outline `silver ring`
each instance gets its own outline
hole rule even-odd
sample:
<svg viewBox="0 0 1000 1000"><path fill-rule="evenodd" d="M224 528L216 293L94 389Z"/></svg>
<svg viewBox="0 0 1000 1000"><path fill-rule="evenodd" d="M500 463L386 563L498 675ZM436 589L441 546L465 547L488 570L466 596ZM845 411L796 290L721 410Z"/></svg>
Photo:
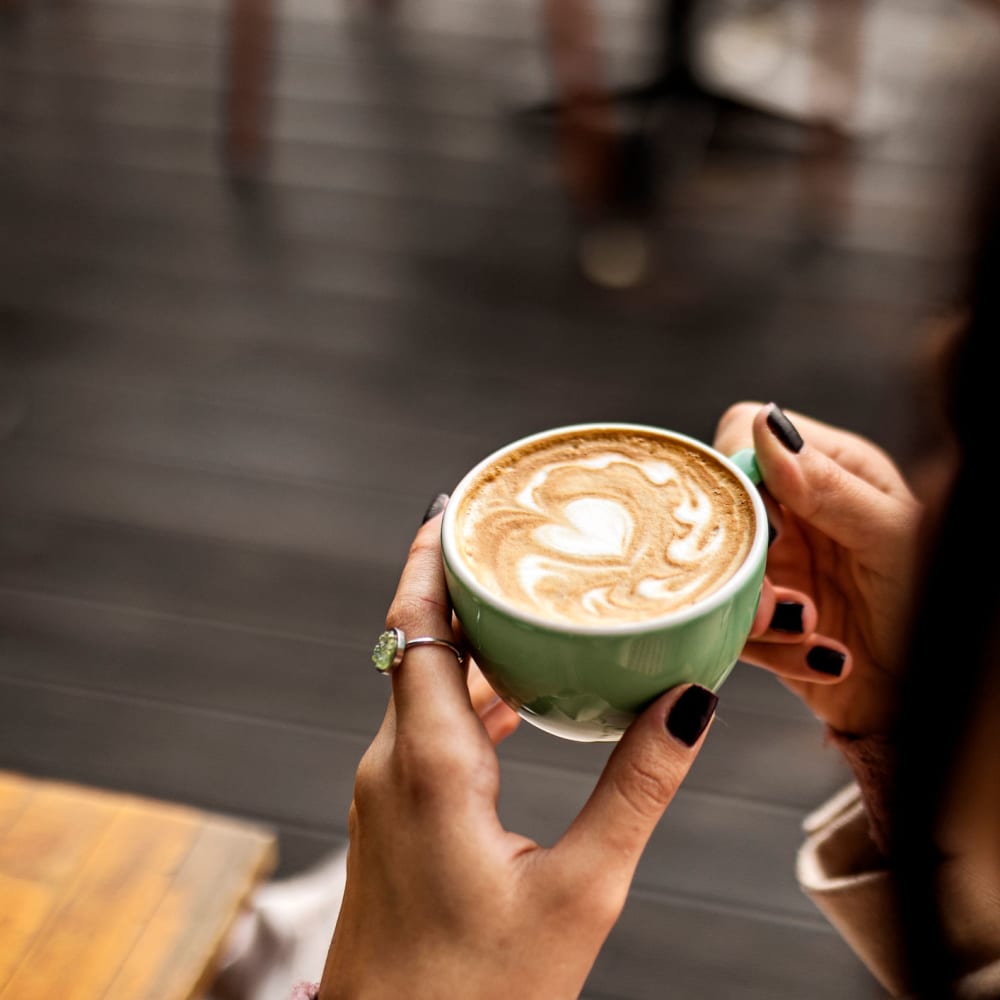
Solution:
<svg viewBox="0 0 1000 1000"><path fill-rule="evenodd" d="M407 649L422 645L435 645L447 648L453 652L460 666L464 661L464 655L457 645L450 641L431 637L419 637L407 639L402 629L392 628L380 634L372 654L372 661L376 669L383 674L389 674L400 664Z"/></svg>

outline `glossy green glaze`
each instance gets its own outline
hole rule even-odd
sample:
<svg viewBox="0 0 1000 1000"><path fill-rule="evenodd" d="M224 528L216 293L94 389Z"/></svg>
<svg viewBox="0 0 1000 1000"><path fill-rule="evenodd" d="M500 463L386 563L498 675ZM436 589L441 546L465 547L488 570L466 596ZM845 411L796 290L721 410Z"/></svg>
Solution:
<svg viewBox="0 0 1000 1000"><path fill-rule="evenodd" d="M457 502L474 469L455 489L441 525L445 572L452 603L476 662L502 699L527 721L558 736L579 741L617 741L634 717L653 699L677 684L692 682L717 690L734 667L754 621L765 569L768 530L764 506L750 477L759 479L752 453L742 453L730 460L687 436L644 426L640 429L683 439L709 453L737 473L752 498L756 520L750 555L735 576L697 606L647 622L575 630L530 619L488 594L462 570L452 538Z"/></svg>

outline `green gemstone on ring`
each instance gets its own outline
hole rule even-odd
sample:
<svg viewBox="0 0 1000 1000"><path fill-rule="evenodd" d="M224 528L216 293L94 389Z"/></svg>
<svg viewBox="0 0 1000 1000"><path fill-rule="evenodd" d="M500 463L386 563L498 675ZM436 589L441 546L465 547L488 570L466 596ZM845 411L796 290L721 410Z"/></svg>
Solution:
<svg viewBox="0 0 1000 1000"><path fill-rule="evenodd" d="M378 638L372 654L372 661L377 670L383 673L390 671L395 659L398 647L398 635L395 629L384 631Z"/></svg>

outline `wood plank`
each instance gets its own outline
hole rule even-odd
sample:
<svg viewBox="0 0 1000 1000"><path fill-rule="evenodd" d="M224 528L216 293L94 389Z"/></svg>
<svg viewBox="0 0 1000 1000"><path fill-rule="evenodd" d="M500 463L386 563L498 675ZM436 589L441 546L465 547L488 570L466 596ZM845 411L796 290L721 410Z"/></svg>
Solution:
<svg viewBox="0 0 1000 1000"><path fill-rule="evenodd" d="M519 51L533 53L541 43L542 27L534 9L522 0L505 8L502 18L490 5L477 3L459 5L431 1L426 10L404 9L395 12L393 28L407 43L408 61L397 55L396 68L420 71L412 66L419 57L485 74L484 57L503 47L510 61ZM172 53L176 62L188 49L214 57L224 46L227 21L216 13L200 17L197 11L174 12L168 21L161 15L151 18L152 29L118 15L106 4L86 18L64 14L58 19L36 19L33 32L45 44L41 51L29 52L33 66L44 66L47 53L62 55L68 68L88 64L86 59L75 58L72 28L87 36L101 63L107 63L109 51L138 49L155 68L168 61ZM344 50L370 50L387 39L384 25L374 17L363 24L367 31L348 31L352 18L358 26L358 14L345 3L331 4L320 16L297 17L284 7L281 25L287 29L274 37L273 46L298 79L342 63ZM615 55L646 55L653 48L646 32L636 31L637 26L651 27L633 6L623 10L621 0L606 9L601 42L602 50ZM141 59L113 65L146 71ZM381 62L397 53L381 48ZM461 44L463 58L455 58L455 44ZM387 78L383 76L370 79L373 88ZM388 79L399 81L400 71ZM498 68L489 77L500 75Z"/></svg>
<svg viewBox="0 0 1000 1000"><path fill-rule="evenodd" d="M30 775L45 775L181 803L240 819L247 818L338 834L345 830L355 768L370 739L364 737L187 709L182 706L157 705L120 697L87 695L6 682L0 683L0 759ZM45 740L29 739L32 732L45 734Z"/></svg>
<svg viewBox="0 0 1000 1000"><path fill-rule="evenodd" d="M568 231L560 199L525 190L523 182L509 182L485 204L445 203L394 184L380 191L349 184L322 188L276 187L271 207L242 206L246 228L239 239L232 238L234 202L214 177L188 176L182 185L170 172L145 170L118 163L106 163L100 174L118 185L113 197L91 171L75 169L73 162L48 159L29 176L15 180L21 194L9 207L10 226L0 236L7 253L16 250L30 262L84 266L113 265L126 275L158 274L195 276L203 285L213 278L272 295L283 288L317 292L338 292L356 300L368 289L367 299L387 300L372 275L367 282L358 280L358 262L383 270L409 263L403 274L444 260L466 266L469 246L489 237L536 254L562 249ZM27 211L26 199L44 198L45 210ZM87 245L95 226L104 234L100 246ZM145 244L141 258L128 252L140 236ZM420 293L404 283L397 292L401 297ZM5 164L11 174L17 164L13 156ZM384 152L387 161L406 153ZM323 278L319 271L324 265L332 272ZM32 160L26 155L20 162L26 167ZM594 321L581 309L580 319ZM505 304L516 307L520 299Z"/></svg>
<svg viewBox="0 0 1000 1000"><path fill-rule="evenodd" d="M836 1000L877 1000L884 993L849 949L828 927L815 927L796 921L762 920L738 911L635 891L630 897L622 916L599 955L581 997L593 1000L661 1000L666 996L679 1000L724 997L728 1000Z"/></svg>
<svg viewBox="0 0 1000 1000"><path fill-rule="evenodd" d="M262 316L211 286L200 290L199 309L218 331L209 344L201 343L188 295L199 283L162 274L119 272L97 272L87 288L68 288L58 311L44 311L21 333L12 328L0 348L19 375L8 391L25 396L22 433L32 434L34 423L58 420L60 408L86 408L65 430L81 437L97 419L113 422L115 407L127 408L138 429L114 432L135 438L155 420L244 422L253 432L296 434L298 450L311 446L308 462L371 425L370 447L393 447L376 440L383 425L396 436L415 433L396 388L408 371L421 380L443 377L414 345L411 316L398 305L306 294L266 296ZM759 282L747 298L714 308L668 305L675 335L649 347L650 369L637 369L631 357L601 351L597 325L612 320L598 310L587 320L552 324L536 365L526 371L520 353L545 332L544 313L525 304L484 303L484 308L449 308L422 325L419 342L455 356L448 369L451 406L428 397L426 417L441 429L442 452L465 448L451 463L452 470L524 426L537 429L579 414L648 414L648 420L711 436L691 384L699 361L694 345L709 332L723 351L741 341L768 363L769 376L742 376L744 394L764 381L795 384L795 376L833 365L835 374L906 389L914 377L913 349L920 344L926 315L952 287L950 267L927 279L928 299L899 303L789 295L771 302ZM637 344L654 334L653 309L621 324L622 335ZM277 307L293 316L282 357L271 346ZM461 352L462 331L474 324L488 341L473 355ZM719 414L729 399L698 382ZM838 281L820 266L812 280L804 267L803 284ZM118 314L100 321L107 294L118 297ZM521 417L499 404L516 395L524 401ZM184 427L170 428L171 435L189 435L177 443L203 449ZM857 372L856 357L863 349L871 358L866 370ZM475 374L475 358L487 357L490 374ZM919 280L920 269L905 269L900 279ZM154 294L163 304L152 316L147 302ZM286 389L291 381L304 390L298 398ZM261 368L274 372L269 393ZM557 374L553 371L560 350L565 359ZM469 415L456 422L455 406ZM676 393L685 407L670 403ZM272 430L262 421L284 424Z"/></svg>
<svg viewBox="0 0 1000 1000"><path fill-rule="evenodd" d="M876 51L877 82L908 94L939 67L927 64L925 33L950 33L955 45L968 45L991 28L988 13L975 9L961 8L950 17L930 8L902 13L898 5L881 3L879 17L869 19L869 43ZM460 40L465 51L487 41L510 48L515 45L540 47L539 28L533 9L521 3L506 9L502 22L490 8L475 4L452 5L444 3L427 5L429 9L395 11L394 27L413 45L437 40L439 48L416 50L422 55L443 61L448 54L441 42ZM213 9L207 18L194 8L170 12L169 20L163 17L164 12L143 5L153 15L151 28L143 28L136 18L124 18L120 10L104 4L80 26L96 39L130 45L154 38L190 44L217 45L221 20ZM289 62L298 63L323 50L317 37L328 43L350 35L345 29L346 5L336 5L317 16L313 10L304 19L302 13L284 10L287 37L276 41ZM646 22L650 13L647 5L629 5L622 11L618 3L604 8L602 45L616 54L649 59L649 39L655 26ZM50 30L44 36L50 48L56 48L61 38ZM899 17L907 17L906 31L900 27ZM638 22L646 31L635 31ZM35 30L44 31L44 22Z"/></svg>
<svg viewBox="0 0 1000 1000"><path fill-rule="evenodd" d="M728 797L683 786L652 837L636 872L636 887L722 903L737 902L770 914L794 914L815 920L814 906L800 891L794 879L794 856L801 839L800 823L805 810ZM593 786L593 777L503 760L499 814L505 825L547 846L561 835L588 797Z"/></svg>
<svg viewBox="0 0 1000 1000"><path fill-rule="evenodd" d="M348 147L328 152L312 147L287 152L280 146L269 169L268 182L295 189L359 194L396 199L414 199L441 206L459 205L482 209L508 203L504 172L487 169L491 164L444 161L415 157L413 173L401 174L393 160ZM192 178L220 177L225 169L209 136L191 142L147 130L147 136L132 133L128 139L106 147L85 145L61 132L50 136L24 135L15 154L57 163L65 170L105 170L116 165L143 172L169 172ZM861 210L840 212L837 224L823 234L834 245L860 251L896 254L944 262L963 250L952 201L935 200L902 207L881 204L860 206ZM775 213L768 199L744 199L739 213L723 207L681 205L674 213L675 224L722 238L752 235L757 240L768 245L782 245L797 237L789 232L789 218ZM791 204L787 216L793 216L797 206Z"/></svg>
<svg viewBox="0 0 1000 1000"><path fill-rule="evenodd" d="M392 115L398 108L446 119L483 122L496 115L507 88L534 86L540 93L545 84L540 67L534 64L535 47L528 38L508 46L511 62L492 68L477 57L494 55L499 39L471 39L462 60L448 59L451 39L429 33L411 35L407 45L409 56L391 55L384 46L387 36L358 34L281 22L270 46L274 69L268 98L279 118L294 104L320 105L331 111L354 108ZM114 38L93 34L93 54L84 56L72 42L82 31L64 28L59 32L39 31L46 41L33 51L13 50L4 70L17 91L42 93L47 107L72 107L73 98L58 91L58 80L72 78L84 89L112 84L121 89L156 86L168 101L201 97L207 100L212 90L226 83L230 39L216 27L192 42L136 37ZM464 84L463 93L454 93L456 79ZM182 73L185 65L192 66L189 74Z"/></svg>
<svg viewBox="0 0 1000 1000"><path fill-rule="evenodd" d="M121 42L141 40L189 44L211 44L217 40L225 8L221 3L156 3L140 2L133 5L102 2L89 7L86 28L94 35ZM513 23L523 26L534 25L536 10L527 0L516 0L504 8L504 18L499 17L492 5L478 0L464 4L457 11L451 3L435 0L419 11L399 11L398 29L413 35L422 24L430 29L454 31L458 24L474 25L478 31L489 29L499 35ZM318 4L293 0L283 5L283 25L287 25L287 34L280 40L284 51L294 57L309 51L318 54L323 52L324 31L342 39L358 13L347 3ZM602 10L611 21L626 19L631 23L648 21L654 12L648 3L631 0L612 0ZM50 41L67 19L49 16L38 19L37 30Z"/></svg>
<svg viewBox="0 0 1000 1000"><path fill-rule="evenodd" d="M66 248L85 243L97 227L109 245L130 245L141 238L146 249L144 260L184 261L190 252L214 262L210 274L222 265L245 270L251 247L234 245L230 235L231 216L215 182L190 177L182 189L170 175L147 174L140 187L123 167L110 166L102 173L118 180L113 194L89 172L62 170L56 178L47 166L21 181L22 197L5 209L9 234L17 234L22 254L29 248ZM281 254L284 259L300 258L313 248L348 244L366 251L431 259L462 255L487 229L513 249L556 252L567 243L565 220L555 199L530 198L531 227L521 226L515 243L510 219L500 232L488 209L451 205L447 213L419 201L400 202L361 192L303 192L288 188L274 194L276 211L281 217ZM795 281L783 291L791 300L806 297L842 302L859 300L908 306L939 299L954 279L948 268L911 257L902 258L872 250L826 247L822 253L793 257ZM663 267L691 282L724 269L735 276L748 270L756 254L773 252L772 243L751 230L727 233L725 239L711 238L691 225L680 227L676 218L660 240L658 255ZM947 167L939 183L924 182L943 205L955 199L954 168ZM726 181L734 191L743 185L740 166L731 166ZM884 169L886 180L900 184L897 169ZM46 201L44 213L34 202L40 197ZM295 269L290 266L288 280L295 282ZM949 193L942 193L942 184L950 182Z"/></svg>
<svg viewBox="0 0 1000 1000"><path fill-rule="evenodd" d="M357 414L294 414L174 393L125 392L120 386L59 383L53 386L7 381L13 392L27 389L26 411L16 427L16 438L4 448L5 465L15 469L20 458L58 453L95 460L146 463L195 474L234 475L252 491L255 480L283 483L292 488L398 491L402 485L410 495L424 487L433 496L429 475L441 475L441 481L457 480L463 469L482 458L482 437L465 426L443 427L431 437L422 426L395 424ZM421 465L429 467L427 482L412 482Z"/></svg>
<svg viewBox="0 0 1000 1000"><path fill-rule="evenodd" d="M281 709L280 694L272 689L274 663L280 663L289 689L320 684L323 691L322 675L339 662L366 663L370 643L349 644L284 634L218 620L187 618L149 608L109 606L72 598L6 591L0 600L5 675L52 684L90 683L99 689L129 691L196 704L199 697L207 699L204 707L213 707L213 700L246 696L239 709L253 715ZM799 700L769 675L747 667L738 667L725 684L726 705L748 712L814 722ZM359 670L354 676L368 680L352 693L381 710L387 692L383 679ZM199 648L220 671L219 689L206 688L196 655Z"/></svg>
<svg viewBox="0 0 1000 1000"><path fill-rule="evenodd" d="M766 707L760 712L741 707L751 686L726 683L720 692L721 701L713 731L685 783L685 788L806 811L816 805L824 795L836 791L850 780L850 774L837 750L823 744L823 729L801 705L787 705L769 677L757 676L753 680L776 696L768 702L762 691L758 698ZM612 749L607 745L582 745L552 738L525 724L503 745L500 752L503 759L582 772L595 780ZM736 673L761 673L746 665L738 665Z"/></svg>
<svg viewBox="0 0 1000 1000"><path fill-rule="evenodd" d="M375 566L399 568L429 498L439 492L429 480L418 494L408 492L400 497L352 485L295 483L221 474L211 471L95 457L59 456L42 450L7 448L0 480L6 510L34 511L53 518L108 523L167 535L211 539L216 543L297 554L316 561L334 559L346 564L367 555ZM353 469L345 466L340 473L349 483ZM397 473L405 473L408 462L397 465ZM404 523L409 537L399 530Z"/></svg>
<svg viewBox="0 0 1000 1000"><path fill-rule="evenodd" d="M108 1000L168 1000L175 997L199 997L213 976L214 963L239 908L245 902L256 883L273 870L275 858L270 834L251 835L247 828L211 818L200 825L197 836L144 929L143 934L122 965L106 993Z"/></svg>
<svg viewBox="0 0 1000 1000"><path fill-rule="evenodd" d="M368 732L371 720L380 719L388 691L383 678L358 666L366 665L371 645L367 640L351 643L275 632L216 619L178 616L150 607L106 605L70 597L8 590L0 592L0 646L3 676L57 686L91 685L95 690L126 693L211 708L229 708L250 715L265 715L318 724L323 720L343 728L349 726L347 719L325 714L339 709L333 691L353 680L351 718ZM769 674L740 664L729 677L724 690L726 706L746 713L808 723L813 730L815 721L796 696ZM540 733L526 752L535 753L550 745L571 748L573 744L543 739ZM309 690L308 705L295 706L296 691ZM200 660L211 662L217 681L205 676ZM275 664L281 664L282 686L274 685Z"/></svg>
<svg viewBox="0 0 1000 1000"><path fill-rule="evenodd" d="M683 999L722 996L743 1000L798 1000L805 995L823 1000L882 996L872 978L830 926L796 918L762 914L759 910L636 889L630 896L621 919L600 954L582 996L594 1000L660 1000L665 994ZM332 934L332 926L312 927L309 932L322 943ZM324 865L335 845L328 845L307 867ZM318 978L321 970L301 969L303 975ZM282 844L290 842L294 834L282 832ZM277 992L268 1000L285 1000ZM303 871L305 864L291 870Z"/></svg>
<svg viewBox="0 0 1000 1000"><path fill-rule="evenodd" d="M160 901L172 877L173 869L189 850L196 826L189 817L167 818L136 807L120 807L116 812L89 863L77 878L66 886L56 907L57 921L34 940L0 996L7 1000L43 1000L56 994L81 1000L105 993L119 964L116 958L139 938L140 929Z"/></svg>
<svg viewBox="0 0 1000 1000"><path fill-rule="evenodd" d="M0 841L0 880L4 895L0 996L20 999L50 995L62 977L61 994L88 1000L95 996L189 998L211 972L211 960L240 903L273 863L273 837L268 831L201 814L180 805L111 793L102 789L51 782L33 782L29 787L30 803ZM164 948L170 953L161 967L154 960Z"/></svg>
<svg viewBox="0 0 1000 1000"><path fill-rule="evenodd" d="M305 725L370 738L380 725L388 693L383 679L367 668L369 646L302 639L220 624L15 594L0 595L0 646L6 664L0 676L30 684L118 695L277 722ZM769 676L742 665L724 688L719 723L688 782L689 787L809 809L825 790L834 790L847 779L837 751L822 746L822 729L798 701ZM555 739L526 725L501 748L505 759L564 768L596 776L611 750L607 745L582 745Z"/></svg>
<svg viewBox="0 0 1000 1000"><path fill-rule="evenodd" d="M78 601L6 592L0 596L0 675L27 683L134 696L177 705L334 729L370 736L381 721L389 691L384 678L369 666L372 641L345 642L284 634L250 626L164 614L154 609L125 609Z"/></svg>
<svg viewBox="0 0 1000 1000"><path fill-rule="evenodd" d="M273 97L268 135L273 144L303 143L335 148L353 146L374 151L422 151L442 158L481 162L516 151L506 118L451 114L436 104L424 106L384 101L373 116L370 104L347 102L336 90L313 99ZM100 79L78 80L72 91L61 91L56 99L31 70L10 66L5 71L10 84L6 101L0 93L0 121L20 131L26 124L84 114L90 119L125 127L218 135L223 126L219 105L210 89L193 86L167 87L139 79L119 81L110 89ZM10 92L20 90L16 102Z"/></svg>
<svg viewBox="0 0 1000 1000"><path fill-rule="evenodd" d="M498 171L509 172L514 166L536 172L548 155L550 147L520 142L510 120L496 112L491 116L458 118L439 104L409 108L405 101L393 101L373 115L371 108L338 100L339 86L324 100L276 99L269 121L268 137L281 163L321 162L345 156L367 158L372 164L405 156L416 172L433 163L459 177L483 180ZM89 137L107 151L130 151L137 143L149 144L169 157L185 156L198 163L206 150L212 150L224 123L211 91L171 90L138 79L110 90L86 81L55 99L45 88L33 86L30 72L8 67L12 85L25 89L19 100L0 105L0 122L18 135L21 157L38 142L63 156L80 149L78 137L66 131L66 119L85 110ZM956 123L951 99L936 130L924 122L929 146L946 126L956 139L945 153L912 163L887 161L881 154L882 144L860 142L839 161L828 161L843 179L832 199L863 208L924 213L930 204L953 205L962 188L955 186L956 172L973 167L970 143L958 141L962 129L973 135L982 113L973 101ZM775 156L772 151L746 141L740 146L731 138L732 149L684 178L683 209L714 213L723 208L736 220L772 214L766 232L788 223L773 213L774 202L799 210L805 193L803 165L822 166L822 158ZM739 196L750 186L760 195L751 200ZM717 140L725 149L728 131L721 127Z"/></svg>
<svg viewBox="0 0 1000 1000"><path fill-rule="evenodd" d="M73 786L56 783L37 789L22 781L29 800L14 822L5 831L0 846L0 871L9 878L56 887L72 879L115 816L119 804L109 797L98 799L87 791ZM77 816L75 822L67 823L67 817Z"/></svg>
<svg viewBox="0 0 1000 1000"><path fill-rule="evenodd" d="M811 997L863 996L862 988L870 984L867 975L839 939L829 929L816 921L764 918L759 910L728 909L679 895L663 896L643 890L633 893L623 917L601 955L590 981L599 990L610 988L609 996L660 996L666 981L677 996L697 995L695 991L720 973L739 985L732 997L801 997L805 976L814 975L817 967L825 972ZM845 987L847 982L854 982L858 991Z"/></svg>
<svg viewBox="0 0 1000 1000"><path fill-rule="evenodd" d="M735 398L779 398L788 406L792 386L812 387L822 398L800 404L822 418L854 427L893 450L885 427L895 427L905 399L899 392L913 377L906 356L918 334L910 312L895 309L873 310L865 304L832 308L820 301L782 304L778 317L765 296L712 311L674 313L672 333L650 342L648 363L637 370L624 354L608 354L596 332L573 349L545 330L543 311L517 308L506 319L521 338L542 337L538 364L519 374L515 371L517 351L503 359L503 338L488 338L479 354L491 370L473 378L459 359L447 393L421 393L422 420L449 430L461 410L464 425L481 436L481 454L518 434L567 421L605 416L668 425L710 438L717 416ZM180 392L294 414L372 414L375 422L403 428L412 409L409 397L395 390L406 368L422 378L422 363L407 358L412 322L375 308L328 301L329 320L352 344L341 354L313 341L321 332L322 302L288 298L297 347L279 350L265 340L275 302L254 310L239 297L204 288L196 298L168 282L147 278L140 285L96 279L63 290L62 306L89 318L13 324L4 350L12 365L29 364L34 371L105 381L110 376L143 391L161 393L170 385ZM722 369L710 385L696 374L701 343L710 335L721 351L738 340L767 362L751 373ZM454 337L483 319L485 337L491 324L484 314L448 309L419 332L449 357L457 357ZM637 350L652 337L652 327L620 328ZM368 334L375 352L383 344L383 358L354 354L354 341ZM859 367L856 358L871 346L878 346L881 360ZM221 336L201 345L194 332L209 323ZM560 349L573 360L545 384ZM116 299L117 317L111 324L101 320L109 295ZM246 332L229 344L222 333L242 329ZM431 385L443 374L426 372ZM599 377L602 357L608 377Z"/></svg>
<svg viewBox="0 0 1000 1000"><path fill-rule="evenodd" d="M357 191L396 199L409 197L441 205L490 206L502 191L503 167L492 160L449 159L429 150L412 149L407 153L413 169L403 174L391 160L391 153L371 152L348 145L325 148L312 144L295 149L277 146L268 173L272 182L293 187L333 191ZM117 163L139 171L168 172L182 176L218 178L225 175L225 165L218 155L218 143L215 135L110 126L94 126L96 146L81 141L81 137L54 128L46 130L23 126L15 155L46 159L74 168L93 168Z"/></svg>
<svg viewBox="0 0 1000 1000"><path fill-rule="evenodd" d="M0 836L4 833L17 819L29 803L32 791L26 781L15 775L0 771Z"/></svg>
<svg viewBox="0 0 1000 1000"><path fill-rule="evenodd" d="M600 954L581 998L595 1000L661 1000L665 993L681 1000L720 996L742 1000L800 1000L804 995L823 1000L882 996L867 972L830 926L792 917L766 916L758 910L720 905L681 896L634 890L622 916ZM324 865L337 844L326 847L307 867ZM309 929L320 941L332 935L332 926ZM303 974L319 977L320 971L302 970ZM293 835L282 833L282 843L290 842ZM272 1000L285 1000L276 993ZM291 870L303 871L304 865Z"/></svg>
<svg viewBox="0 0 1000 1000"><path fill-rule="evenodd" d="M397 555L393 565L371 566L363 553L334 562L252 548L235 549L207 538L175 537L99 524L77 524L16 516L9 509L4 512L4 530L0 530L0 587L64 595L106 604L159 610L169 615L221 621L301 637L367 643L384 628L384 617L405 555ZM412 516L407 516L404 528L393 528L389 518L383 533L397 532L395 551L404 554L413 536Z"/></svg>
<svg viewBox="0 0 1000 1000"><path fill-rule="evenodd" d="M238 294L200 287L197 309L191 303L192 287L146 277L141 285L94 275L93 281L63 290L60 317L32 322L21 334L11 332L5 351L12 365L29 365L32 370L128 384L160 394L170 384L175 391L293 413L342 415L354 421L367 412L375 426L405 427L410 397L396 388L408 373L419 389L422 420L453 433L457 423L482 437L482 447L500 445L519 431L535 430L580 415L653 415L655 399L660 421L701 430L697 419L683 416L683 405L692 399L690 375L705 321L677 315L674 336L650 347L650 365L639 370L603 349L601 337L587 326L546 329L543 312L513 308L490 319L484 311L431 308L419 336L431 353L412 358L413 320L394 307L353 307L342 299L311 300L303 295L262 303L256 311ZM537 364L526 369L515 352L533 336L539 339ZM754 327L750 316L742 331L748 340L777 340L780 331ZM461 351L455 344L471 328L481 331L483 343L475 352ZM279 351L271 339L283 310L290 343ZM732 400L704 386L709 398L696 414ZM637 346L651 335L639 325L621 330ZM117 298L117 318L101 320L107 295ZM503 357L503 317L514 333L507 339L515 353ZM197 331L204 325L218 331L211 341L199 345ZM477 354L491 366L479 374L473 371ZM429 388L445 380L449 392L435 393ZM559 368L558 350L571 351ZM428 358L444 359L434 369Z"/></svg>
<svg viewBox="0 0 1000 1000"><path fill-rule="evenodd" d="M4 901L0 916L0 996L6 995L3 990L30 951L31 947L62 904L66 885L73 882L113 820L117 808L110 802L94 803L75 789L56 787L34 792L22 782L22 791L29 801L13 823L0 833L0 896Z"/></svg>
<svg viewBox="0 0 1000 1000"><path fill-rule="evenodd" d="M0 682L0 756L25 772L55 774L85 782L99 779L113 787L147 790L157 797L179 800L235 816L255 816L270 825L279 823L343 836L355 767L369 740L342 734L108 697L35 688ZM760 908L761 912L792 914L821 921L794 881L794 854L801 837L799 825L805 810L683 788L644 856L638 874L638 886ZM544 843L555 840L590 794L594 779L587 774L503 759L500 816L507 825ZM31 731L51 734L45 742L28 740Z"/></svg>

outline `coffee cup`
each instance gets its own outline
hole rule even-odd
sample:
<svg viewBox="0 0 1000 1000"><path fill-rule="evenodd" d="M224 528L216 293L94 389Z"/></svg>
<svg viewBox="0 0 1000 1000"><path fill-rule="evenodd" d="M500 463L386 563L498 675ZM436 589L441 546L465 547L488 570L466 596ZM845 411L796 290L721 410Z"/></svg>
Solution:
<svg viewBox="0 0 1000 1000"><path fill-rule="evenodd" d="M521 438L488 455L465 475L452 492L441 525L445 574L452 604L473 657L499 696L526 721L554 735L577 741L616 741L643 708L670 687L691 681L716 691L735 666L756 614L766 563L768 527L752 450L729 457L691 436L656 427L625 423L588 423L550 429Z"/></svg>

